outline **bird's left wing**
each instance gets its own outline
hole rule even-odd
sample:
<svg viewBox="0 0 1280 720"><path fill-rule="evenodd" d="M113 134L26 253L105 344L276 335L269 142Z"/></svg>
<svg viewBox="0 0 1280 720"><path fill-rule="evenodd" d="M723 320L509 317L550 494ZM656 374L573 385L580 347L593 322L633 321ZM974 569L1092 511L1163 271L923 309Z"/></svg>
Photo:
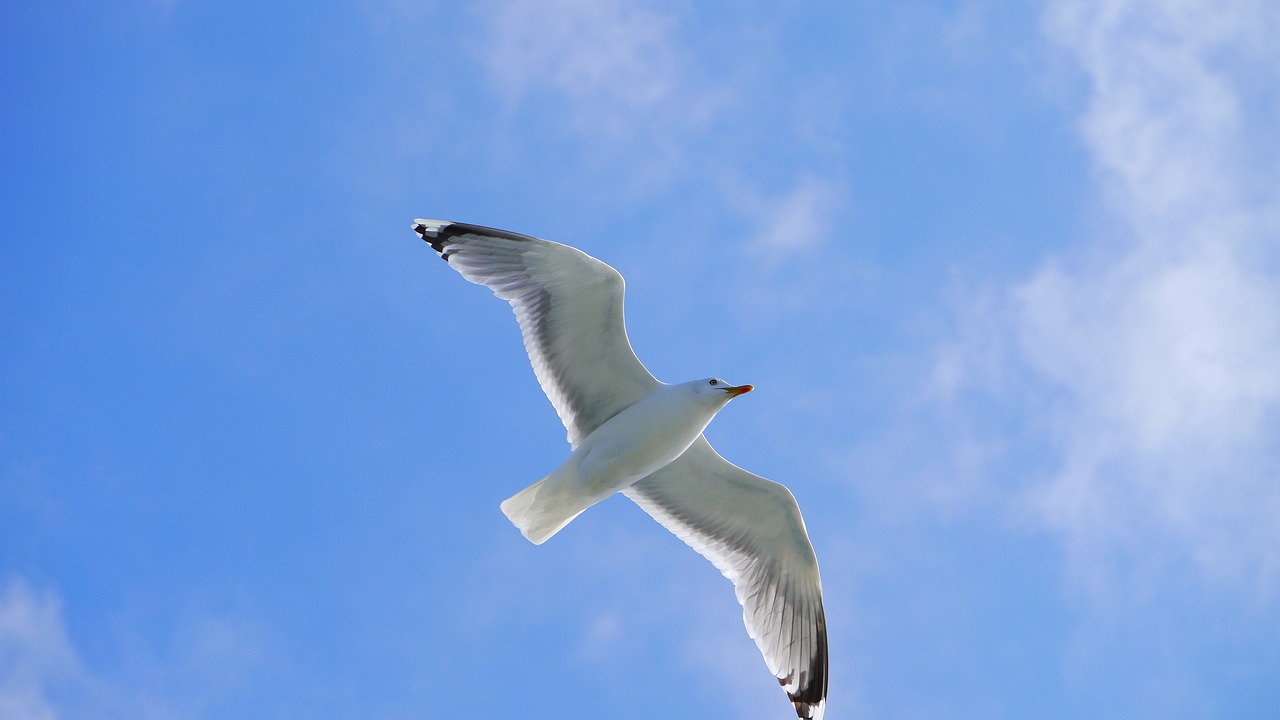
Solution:
<svg viewBox="0 0 1280 720"><path fill-rule="evenodd" d="M825 709L828 677L827 637L818 566L796 500L784 486L748 472L724 460L701 436L680 458L622 492L692 548L712 562L734 585L737 597L744 609L745 626L795 707L798 716L806 720L821 720Z"/></svg>
<svg viewBox="0 0 1280 720"><path fill-rule="evenodd" d="M516 316L534 372L566 428L570 445L576 446L590 432L659 384L633 353L626 333L623 314L624 284L622 276L611 266L573 247L520 234L469 224L420 219L414 221L413 230L467 280L487 287L510 304Z"/></svg>

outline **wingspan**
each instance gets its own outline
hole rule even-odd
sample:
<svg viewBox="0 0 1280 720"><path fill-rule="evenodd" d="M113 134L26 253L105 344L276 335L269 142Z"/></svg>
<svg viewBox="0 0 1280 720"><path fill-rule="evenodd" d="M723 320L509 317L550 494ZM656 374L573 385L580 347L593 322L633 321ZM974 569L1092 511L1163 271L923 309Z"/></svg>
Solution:
<svg viewBox="0 0 1280 720"><path fill-rule="evenodd" d="M659 383L634 355L626 334L623 311L625 281L615 269L577 249L554 242L480 226L445 221L417 219L412 229L467 280L487 287L511 305L519 323L525 346L539 381L566 428L570 445L574 446L612 416L636 401Z"/></svg>
<svg viewBox="0 0 1280 720"><path fill-rule="evenodd" d="M701 437L682 456L654 474L624 490L633 501L691 547L712 562L734 585L748 631L803 720L821 720L825 709L828 678L827 637L818 566L796 501L784 486L748 472L726 461Z"/></svg>

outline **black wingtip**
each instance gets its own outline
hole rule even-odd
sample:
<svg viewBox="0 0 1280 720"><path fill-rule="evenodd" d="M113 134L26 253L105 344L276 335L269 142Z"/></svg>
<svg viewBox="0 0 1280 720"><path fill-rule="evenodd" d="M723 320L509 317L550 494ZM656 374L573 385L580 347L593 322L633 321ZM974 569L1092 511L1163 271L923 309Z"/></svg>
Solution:
<svg viewBox="0 0 1280 720"><path fill-rule="evenodd" d="M449 249L451 245L456 244L461 236L470 235L484 236L519 242L536 242L535 238L499 229L470 224L436 220L429 220L417 218L411 226L415 233L432 247L447 262L450 256L460 248Z"/></svg>
<svg viewBox="0 0 1280 720"><path fill-rule="evenodd" d="M443 259L448 260L445 248L450 235L449 230L453 224L439 221L426 221L418 219L412 224L412 228L417 235L431 246Z"/></svg>
<svg viewBox="0 0 1280 720"><path fill-rule="evenodd" d="M828 687L828 657L827 634L825 620L825 612L820 608L818 614L817 632L815 653L808 668L800 674L801 686L793 693L787 693L795 708L798 718L807 720L819 718L824 713ZM792 682L793 678L789 676L778 680L785 687Z"/></svg>

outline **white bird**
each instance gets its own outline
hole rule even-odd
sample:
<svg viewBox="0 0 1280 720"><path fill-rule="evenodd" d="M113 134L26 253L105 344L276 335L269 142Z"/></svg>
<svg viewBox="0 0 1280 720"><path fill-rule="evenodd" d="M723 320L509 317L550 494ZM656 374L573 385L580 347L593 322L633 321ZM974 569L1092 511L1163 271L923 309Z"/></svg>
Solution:
<svg viewBox="0 0 1280 720"><path fill-rule="evenodd" d="M733 386L716 377L669 386L656 380L635 356L626 334L623 314L624 280L615 269L577 249L541 239L469 224L417 219L412 229L467 280L487 287L513 307L538 381L565 425L572 454L552 473L503 502L500 508L531 542L540 545L590 506L620 491L718 568L734 585L747 630L803 720L822 720L828 683L827 637L818 566L797 503L786 487L748 472L721 458L701 433L730 399L754 389L751 385Z"/></svg>

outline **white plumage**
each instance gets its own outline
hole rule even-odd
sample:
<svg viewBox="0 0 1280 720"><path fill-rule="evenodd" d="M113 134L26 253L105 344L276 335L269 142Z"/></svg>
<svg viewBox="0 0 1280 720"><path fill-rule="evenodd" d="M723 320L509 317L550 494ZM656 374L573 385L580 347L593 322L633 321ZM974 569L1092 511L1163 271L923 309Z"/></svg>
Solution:
<svg viewBox="0 0 1280 720"><path fill-rule="evenodd" d="M502 503L502 509L531 541L541 544L592 504L620 491L712 563L733 582L747 629L802 719L822 720L827 692L827 638L817 563L797 504L786 487L748 472L724 460L701 435L707 424L731 398L751 390L751 385L732 386L715 377L671 386L657 381L634 356L623 322L624 281L619 273L608 265L572 247L509 232L467 224L418 219L412 229L469 281L486 286L513 306L536 377L564 423L573 452L557 470Z"/></svg>

